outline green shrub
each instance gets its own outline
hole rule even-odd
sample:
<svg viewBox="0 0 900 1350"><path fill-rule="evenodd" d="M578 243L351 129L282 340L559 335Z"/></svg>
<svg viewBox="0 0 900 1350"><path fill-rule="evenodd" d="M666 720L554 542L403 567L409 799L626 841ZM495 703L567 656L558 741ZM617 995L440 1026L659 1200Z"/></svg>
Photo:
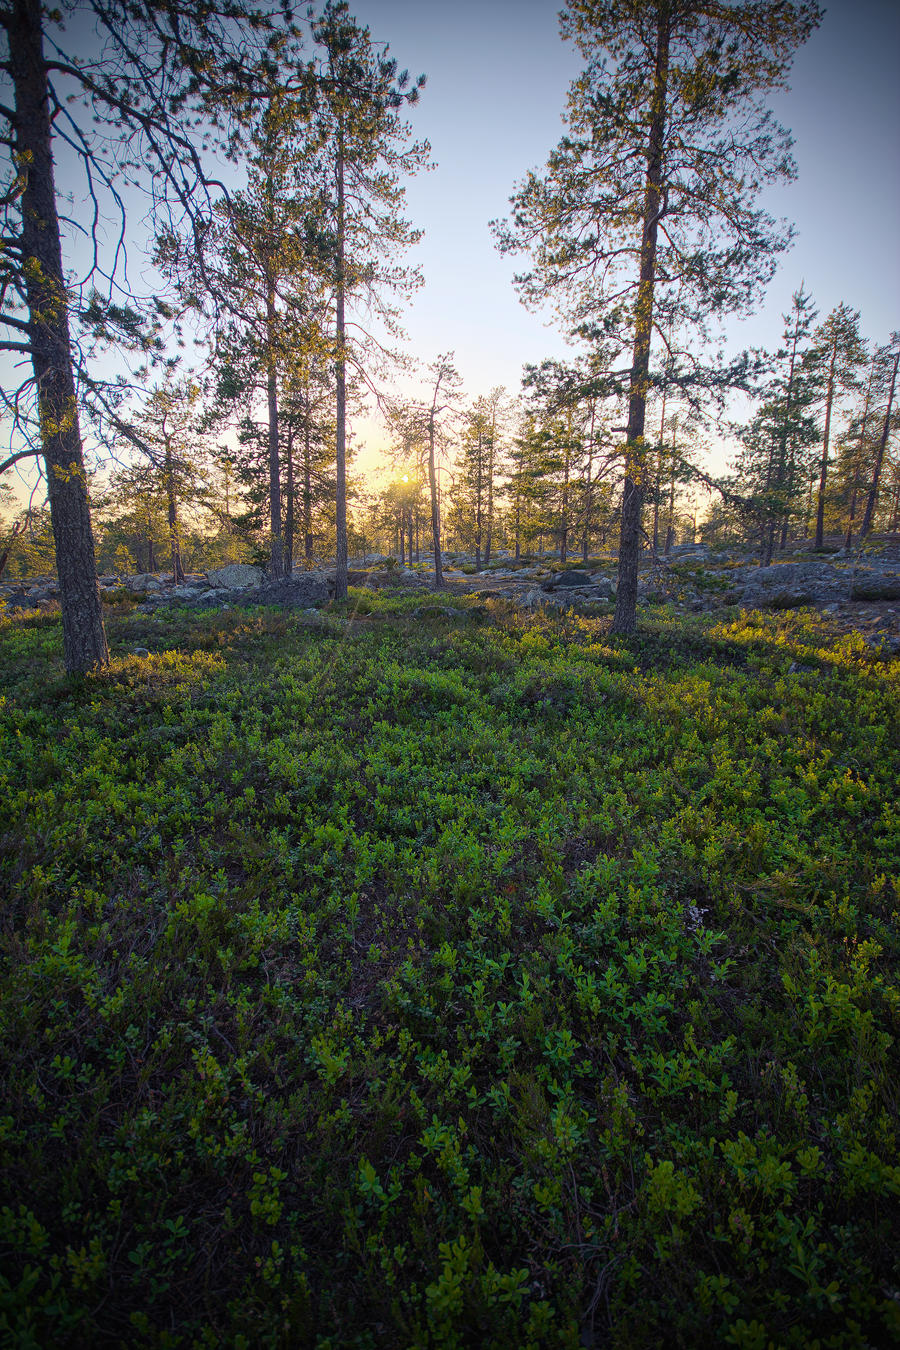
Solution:
<svg viewBox="0 0 900 1350"><path fill-rule="evenodd" d="M112 614L110 670L75 682L62 674L59 618L0 619L0 884L7 900L0 932L0 1227L3 1336L12 1344L578 1347L590 1335L613 1345L882 1346L896 1336L898 924L898 661L877 661L858 634L835 640L812 614L746 614L727 625L659 613L632 640L611 639L607 620L488 607L480 624L422 623L422 597L352 592L345 614L368 598L372 619L311 629L279 612Z"/></svg>

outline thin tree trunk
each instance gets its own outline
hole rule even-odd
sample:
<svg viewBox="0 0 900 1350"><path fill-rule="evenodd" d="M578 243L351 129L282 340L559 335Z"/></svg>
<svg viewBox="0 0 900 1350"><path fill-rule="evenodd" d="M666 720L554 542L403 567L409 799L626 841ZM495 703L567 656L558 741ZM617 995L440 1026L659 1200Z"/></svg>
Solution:
<svg viewBox="0 0 900 1350"><path fill-rule="evenodd" d="M435 443L435 427L436 405L440 378L438 378L429 419L429 449L428 470L435 577L435 587L439 590L443 588L443 575L442 570L440 524L437 490Z"/></svg>
<svg viewBox="0 0 900 1350"><path fill-rule="evenodd" d="M178 520L177 501L174 464L169 438L165 439L165 459L164 463L167 504L168 525L171 545L173 580L176 584L185 581L180 550L180 530Z"/></svg>
<svg viewBox="0 0 900 1350"><path fill-rule="evenodd" d="M337 193L336 354L336 554L335 599L341 601L347 599L348 579L346 478L346 357L345 288L344 151L343 124L340 120L338 130L338 149L336 169Z"/></svg>
<svg viewBox="0 0 900 1350"><path fill-rule="evenodd" d="M568 536L568 499L572 418L571 407L567 411L567 423L564 462L564 474L561 504L560 557L560 562L565 563L567 558Z"/></svg>
<svg viewBox="0 0 900 1350"><path fill-rule="evenodd" d="M585 504L582 541L582 564L587 565L589 553L589 541L593 503L592 461L595 430L596 400L592 398L588 442L588 454L586 472L585 495Z"/></svg>
<svg viewBox="0 0 900 1350"><path fill-rule="evenodd" d="M293 571L294 537L295 529L295 493L293 451L294 432L293 427L289 427L287 438L286 453L286 498L284 552L284 565L285 575L290 576Z"/></svg>
<svg viewBox="0 0 900 1350"><path fill-rule="evenodd" d="M267 282L267 384L269 495L270 531L270 557L269 570L272 577L283 576L284 562L281 511L280 446L277 371L277 364L275 348L276 330L276 315L274 285L270 277Z"/></svg>
<svg viewBox="0 0 900 1350"><path fill-rule="evenodd" d="M671 473L668 520L665 547L665 555L669 556L674 540L675 533L674 526L674 513L676 478L676 462L675 453L676 445L675 438L673 435L672 454L672 469Z"/></svg>
<svg viewBox="0 0 900 1350"><path fill-rule="evenodd" d="M826 393L825 419L823 437L823 447L817 501L816 528L814 547L818 550L823 547L824 533L825 494L827 478L831 417L834 391L835 371L837 356L837 336L833 341Z"/></svg>
<svg viewBox="0 0 900 1350"><path fill-rule="evenodd" d="M659 504L664 448L665 424L667 393L667 388L664 383L663 391L659 443L657 454L657 460L654 490L653 533L652 546L654 559L658 551Z"/></svg>
<svg viewBox="0 0 900 1350"><path fill-rule="evenodd" d="M865 445L865 439L868 420L874 365L874 361L868 379L859 439L854 460L852 491L847 532L844 543L845 549L851 548L860 482L860 474Z"/></svg>
<svg viewBox="0 0 900 1350"><path fill-rule="evenodd" d="M645 188L639 283L630 385L625 474L621 514L616 604L612 626L612 633L627 634L636 628L636 617L641 513L645 459L643 444L652 329L658 223L661 215L662 158L665 134L670 33L667 14L660 10L657 27L654 87L648 141L647 175Z"/></svg>
<svg viewBox="0 0 900 1350"><path fill-rule="evenodd" d="M39 0L13 0L8 19L10 50L9 69L15 93L16 156L27 177L21 201L22 234L32 365L35 379L60 594L65 667L69 673L82 673L107 664L109 659L98 582L86 476L78 417L52 153L48 82Z"/></svg>
<svg viewBox="0 0 900 1350"><path fill-rule="evenodd" d="M479 430L477 446L476 498L476 570L481 571L482 515L483 468L482 459L483 448L481 432Z"/></svg>
<svg viewBox="0 0 900 1350"><path fill-rule="evenodd" d="M311 470L311 439L309 421L310 414L309 403L307 399L304 438L303 497L304 549L304 556L306 560L311 560L313 553L312 517L311 513L312 503Z"/></svg>
<svg viewBox="0 0 900 1350"><path fill-rule="evenodd" d="M515 500L515 561L518 563L521 559L521 494L517 485Z"/></svg>
<svg viewBox="0 0 900 1350"><path fill-rule="evenodd" d="M883 429L878 448L873 473L873 478L862 523L860 529L860 539L864 539L871 530L878 496L880 476L890 428L890 420L898 370L900 363L900 349L895 358Z"/></svg>
<svg viewBox="0 0 900 1350"><path fill-rule="evenodd" d="M491 434L488 448L487 471L487 503L484 564L486 568L490 561L492 544L493 516L494 466L496 439L496 405L492 410L492 417Z"/></svg>

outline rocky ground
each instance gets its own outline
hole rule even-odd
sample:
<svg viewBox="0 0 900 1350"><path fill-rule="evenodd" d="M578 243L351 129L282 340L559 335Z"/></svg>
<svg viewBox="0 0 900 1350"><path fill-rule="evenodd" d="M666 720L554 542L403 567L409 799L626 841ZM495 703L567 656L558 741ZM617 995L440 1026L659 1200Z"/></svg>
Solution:
<svg viewBox="0 0 900 1350"><path fill-rule="evenodd" d="M866 549L814 554L802 544L767 568L748 555L713 551L703 544L674 548L667 557L646 556L639 574L639 605L666 604L683 613L697 613L732 606L748 609L815 608L830 618L838 629L856 629L887 653L900 653L900 536L883 536L867 541ZM489 566L478 571L468 555L446 554L444 561L446 587L451 595L476 593L483 597L504 599L522 609L558 608L597 614L612 612L616 596L615 558L593 558L584 566L571 562L563 567L555 556L543 555L518 562L503 551L493 557ZM289 578L267 582L261 568L236 563L206 574L191 574L178 586L162 573L100 577L102 593L111 602L133 596L144 610L172 604L191 607L226 607L232 605L275 605L305 612L311 621L334 594L334 571L325 567L297 570ZM350 585L378 589L433 591L434 572L425 562L409 569L382 555L370 555L350 568ZM8 611L50 610L59 602L56 579L46 577L0 585L0 605Z"/></svg>

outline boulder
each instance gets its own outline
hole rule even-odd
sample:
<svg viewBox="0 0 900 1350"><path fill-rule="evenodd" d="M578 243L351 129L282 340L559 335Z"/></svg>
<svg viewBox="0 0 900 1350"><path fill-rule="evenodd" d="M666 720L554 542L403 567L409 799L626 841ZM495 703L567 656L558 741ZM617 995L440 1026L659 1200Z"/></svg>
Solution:
<svg viewBox="0 0 900 1350"><path fill-rule="evenodd" d="M231 564L207 573L210 587L228 590L240 590L255 586L259 586L263 579L264 573L261 568L246 564Z"/></svg>
<svg viewBox="0 0 900 1350"><path fill-rule="evenodd" d="M585 571L577 569L571 570L554 574L543 583L543 590L550 592L559 589L584 587L592 584L593 578Z"/></svg>
<svg viewBox="0 0 900 1350"><path fill-rule="evenodd" d="M789 608L801 605L820 605L849 600L884 600L900 598L900 578L894 570L860 567L855 568L818 560L774 565L749 570L743 574L746 580L740 602L747 607Z"/></svg>
<svg viewBox="0 0 900 1350"><path fill-rule="evenodd" d="M871 601L894 600L900 599L900 578L874 574L857 575L850 593L851 599L859 601Z"/></svg>
<svg viewBox="0 0 900 1350"><path fill-rule="evenodd" d="M305 610L327 603L333 590L333 582L330 588L327 580L312 573L295 573L291 576L265 583L243 594L240 598L241 605L258 606L277 606L283 608Z"/></svg>

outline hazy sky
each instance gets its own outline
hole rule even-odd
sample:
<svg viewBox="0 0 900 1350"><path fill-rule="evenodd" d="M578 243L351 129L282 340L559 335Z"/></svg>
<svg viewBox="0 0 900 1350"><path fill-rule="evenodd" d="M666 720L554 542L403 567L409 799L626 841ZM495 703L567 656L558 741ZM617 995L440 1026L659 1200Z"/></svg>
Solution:
<svg viewBox="0 0 900 1350"><path fill-rule="evenodd" d="M559 332L522 307L510 282L516 262L498 256L487 224L492 217L505 214L512 187L530 167L539 167L561 134L566 91L580 67L576 51L558 37L558 5L542 0L358 0L352 9L413 75L425 72L429 82L410 118L417 134L430 140L437 169L408 183L409 217L426 235L412 254L423 267L426 281L405 322L413 351L424 360L454 348L467 391L474 395L500 383L517 390L523 363L568 351ZM798 181L768 194L765 203L772 214L794 221L798 231L794 247L782 259L763 309L749 320L731 323L730 345L775 345L792 291L804 280L822 316L842 300L861 311L864 333L881 342L900 324L900 81L900 4L895 0L836 0L794 63L790 92L772 100L778 118L794 132Z"/></svg>

